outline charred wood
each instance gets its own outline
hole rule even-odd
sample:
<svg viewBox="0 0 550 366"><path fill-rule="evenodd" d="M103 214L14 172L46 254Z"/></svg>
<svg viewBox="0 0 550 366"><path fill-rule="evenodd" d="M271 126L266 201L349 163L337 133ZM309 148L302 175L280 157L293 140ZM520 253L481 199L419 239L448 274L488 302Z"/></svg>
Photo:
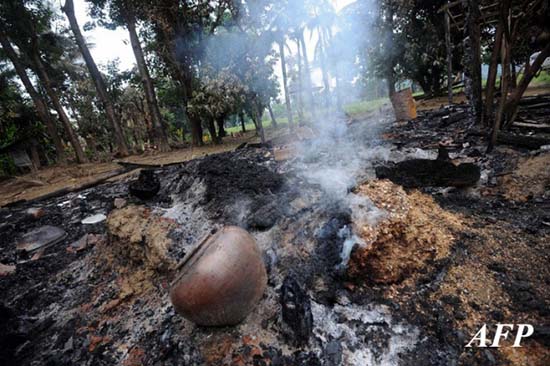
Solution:
<svg viewBox="0 0 550 366"><path fill-rule="evenodd" d="M466 187L475 185L480 180L480 168L476 165L471 163L467 163L456 165L444 158L444 155L440 149L440 155L437 160L423 159L413 159L404 161L397 163L392 166L380 166L375 169L377 178L382 179L388 179L395 183L407 188L428 187Z"/></svg>
<svg viewBox="0 0 550 366"><path fill-rule="evenodd" d="M497 138L497 143L505 145L509 145L524 148L531 150L537 150L541 148L541 146L550 145L550 139L539 137L535 137L516 134L505 132L499 132Z"/></svg>

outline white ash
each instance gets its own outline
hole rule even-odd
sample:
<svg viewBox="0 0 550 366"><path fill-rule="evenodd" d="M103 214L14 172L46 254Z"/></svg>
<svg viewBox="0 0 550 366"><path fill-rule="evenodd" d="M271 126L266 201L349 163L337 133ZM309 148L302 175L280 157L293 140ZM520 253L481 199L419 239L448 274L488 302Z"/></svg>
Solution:
<svg viewBox="0 0 550 366"><path fill-rule="evenodd" d="M342 363L348 365L391 366L399 364L399 355L414 348L419 335L419 330L413 326L395 321L390 314L390 309L383 305L374 305L362 306L351 304L342 305L338 304L331 308L312 301L312 312L315 326L313 332L317 340L323 345L333 339L342 341L343 357ZM384 333L387 341L380 345L374 340L369 342L369 335L374 335Z"/></svg>

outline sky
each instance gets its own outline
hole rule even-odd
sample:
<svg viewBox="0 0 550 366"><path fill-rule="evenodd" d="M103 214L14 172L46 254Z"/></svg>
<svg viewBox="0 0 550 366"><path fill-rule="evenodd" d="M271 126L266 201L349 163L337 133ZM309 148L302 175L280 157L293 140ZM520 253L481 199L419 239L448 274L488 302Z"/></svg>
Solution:
<svg viewBox="0 0 550 366"><path fill-rule="evenodd" d="M119 28L115 30L109 30L101 27L97 27L89 32L82 29L84 24L92 20L88 15L88 5L85 0L74 0L75 13L81 29L87 41L94 46L90 50L96 62L101 65L105 65L109 62L118 58L120 62L120 70L126 70L134 68L135 60L127 31L123 28ZM332 0L334 6L337 11L357 0ZM313 53L313 50L308 47L308 53ZM53 0L57 3L61 0ZM68 26L68 22L65 24Z"/></svg>

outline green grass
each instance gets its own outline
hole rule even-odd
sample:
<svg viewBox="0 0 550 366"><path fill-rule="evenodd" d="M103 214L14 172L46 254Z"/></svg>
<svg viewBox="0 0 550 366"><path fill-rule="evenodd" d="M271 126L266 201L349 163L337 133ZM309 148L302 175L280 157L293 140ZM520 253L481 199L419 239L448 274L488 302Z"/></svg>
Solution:
<svg viewBox="0 0 550 366"><path fill-rule="evenodd" d="M343 106L345 112L352 117L361 115L377 109L389 102L389 98L380 98L375 100L365 101L360 101L351 103ZM264 116L262 123L263 127L267 129L272 127L271 119L268 116ZM226 128L227 133L236 133L241 131L241 127L240 124L235 126ZM276 117L277 123L280 126L288 125L288 117ZM250 122L245 125L247 131L256 129L255 128L254 124ZM293 116L295 122L298 121L298 115Z"/></svg>
<svg viewBox="0 0 550 366"><path fill-rule="evenodd" d="M352 117L361 115L377 109L385 104L390 102L388 98L380 98L375 100L365 101L360 101L351 103L343 106L345 112Z"/></svg>
<svg viewBox="0 0 550 366"><path fill-rule="evenodd" d="M531 86L535 86L550 85L550 71L546 71L542 72L532 80L530 84Z"/></svg>
<svg viewBox="0 0 550 366"><path fill-rule="evenodd" d="M235 133L243 131L240 124L235 126L225 128L226 132L229 133ZM268 119L264 118L262 120L262 125L264 129L269 128L271 128L272 122L271 124L271 119L267 118ZM276 118L276 119L278 126L288 124L288 121L286 117L282 118ZM245 123L246 131L250 131L255 129L255 125L251 122L249 123Z"/></svg>

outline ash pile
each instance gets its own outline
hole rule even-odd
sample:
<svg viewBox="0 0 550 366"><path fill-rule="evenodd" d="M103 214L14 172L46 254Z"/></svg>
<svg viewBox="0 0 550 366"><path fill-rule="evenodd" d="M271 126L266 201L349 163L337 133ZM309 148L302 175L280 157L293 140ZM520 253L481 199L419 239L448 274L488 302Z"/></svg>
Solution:
<svg viewBox="0 0 550 366"><path fill-rule="evenodd" d="M383 145L377 136L389 127L390 118L383 114L355 124L342 120L314 133L305 127L275 143L275 148L250 146L172 166L142 172L119 182L104 184L87 190L1 210L1 289L4 296L0 313L3 321L1 364L171 365L355 365L482 364L500 359L492 353L464 354L465 331L470 329L464 314L472 302L449 294L459 290L447 286L446 275L465 263L464 241L478 246L481 234L471 231L461 213L447 211L426 191L409 191L387 179L376 180L376 167L419 157L433 159L437 146L424 156L417 146ZM261 252L267 283L258 301L240 324L220 327L202 327L176 313L169 292L184 262L209 235L214 235L230 225L246 229ZM256 278L242 277L239 283L254 286Z"/></svg>

